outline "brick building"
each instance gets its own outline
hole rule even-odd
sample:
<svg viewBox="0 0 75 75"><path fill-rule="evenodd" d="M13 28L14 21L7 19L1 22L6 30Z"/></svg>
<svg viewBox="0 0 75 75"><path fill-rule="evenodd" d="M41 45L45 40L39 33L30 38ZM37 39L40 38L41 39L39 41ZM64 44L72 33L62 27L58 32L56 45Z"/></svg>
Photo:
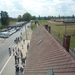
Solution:
<svg viewBox="0 0 75 75"><path fill-rule="evenodd" d="M75 75L75 60L63 46L49 33L43 26L39 26L35 31L33 31L32 37L31 39L30 46L29 50L27 54L26 64L25 66L24 75Z"/></svg>

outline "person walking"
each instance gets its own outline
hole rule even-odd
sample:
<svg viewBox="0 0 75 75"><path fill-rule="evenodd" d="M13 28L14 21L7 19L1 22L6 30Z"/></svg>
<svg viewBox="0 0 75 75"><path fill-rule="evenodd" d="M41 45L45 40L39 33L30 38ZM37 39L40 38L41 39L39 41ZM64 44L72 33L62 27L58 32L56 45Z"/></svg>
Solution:
<svg viewBox="0 0 75 75"><path fill-rule="evenodd" d="M20 71L23 72L23 67L20 67Z"/></svg>
<svg viewBox="0 0 75 75"><path fill-rule="evenodd" d="M19 57L20 51L19 53L19 49L18 47L17 57L18 65L19 63Z"/></svg>
<svg viewBox="0 0 75 75"><path fill-rule="evenodd" d="M27 45L27 50L29 50L29 42Z"/></svg>
<svg viewBox="0 0 75 75"><path fill-rule="evenodd" d="M17 63L15 66L16 75L19 75L19 67Z"/></svg>
<svg viewBox="0 0 75 75"><path fill-rule="evenodd" d="M15 64L17 64L17 57L16 53L14 57L15 59Z"/></svg>
<svg viewBox="0 0 75 75"><path fill-rule="evenodd" d="M11 48L9 48L9 56L11 56Z"/></svg>
<svg viewBox="0 0 75 75"><path fill-rule="evenodd" d="M15 56L15 51L13 47L13 56Z"/></svg>
<svg viewBox="0 0 75 75"><path fill-rule="evenodd" d="M23 55L21 49L20 51L21 59L21 63L24 63L22 61Z"/></svg>
<svg viewBox="0 0 75 75"><path fill-rule="evenodd" d="M24 71L23 67L20 67L20 71L21 75L23 75L23 69Z"/></svg>

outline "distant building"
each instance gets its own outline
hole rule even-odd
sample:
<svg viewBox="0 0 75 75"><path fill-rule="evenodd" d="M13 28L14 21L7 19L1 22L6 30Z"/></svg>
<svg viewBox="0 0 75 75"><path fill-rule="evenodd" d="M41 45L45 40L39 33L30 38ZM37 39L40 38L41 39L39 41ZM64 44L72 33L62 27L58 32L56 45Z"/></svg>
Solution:
<svg viewBox="0 0 75 75"><path fill-rule="evenodd" d="M75 23L75 20L66 20L62 22L67 24L71 23Z"/></svg>
<svg viewBox="0 0 75 75"><path fill-rule="evenodd" d="M51 20L51 21L58 22L69 23L75 23L75 19L71 18L63 18L65 19L61 18L54 18L52 19Z"/></svg>

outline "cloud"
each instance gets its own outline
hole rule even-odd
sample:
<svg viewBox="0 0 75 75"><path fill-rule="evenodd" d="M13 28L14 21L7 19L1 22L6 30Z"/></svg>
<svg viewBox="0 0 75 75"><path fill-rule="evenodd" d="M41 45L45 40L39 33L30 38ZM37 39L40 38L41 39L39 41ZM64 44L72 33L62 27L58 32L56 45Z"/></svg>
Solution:
<svg viewBox="0 0 75 75"><path fill-rule="evenodd" d="M7 11L9 15L9 16L14 17L18 17L18 15L22 15L27 12L29 12L31 15L40 16L38 15L43 16L56 16L61 15L62 16L75 15L75 8L74 10L75 4L75 0L0 0L0 11L3 10L3 11Z"/></svg>

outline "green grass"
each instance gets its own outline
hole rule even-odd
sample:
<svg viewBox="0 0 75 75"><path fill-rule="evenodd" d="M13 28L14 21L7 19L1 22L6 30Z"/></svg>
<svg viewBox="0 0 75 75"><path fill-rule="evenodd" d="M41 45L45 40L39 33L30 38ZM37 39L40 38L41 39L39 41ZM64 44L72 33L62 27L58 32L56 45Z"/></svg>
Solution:
<svg viewBox="0 0 75 75"><path fill-rule="evenodd" d="M10 21L10 25L15 24L16 24L17 21Z"/></svg>
<svg viewBox="0 0 75 75"><path fill-rule="evenodd" d="M37 26L36 24L32 24L31 27L32 30L34 30L38 27Z"/></svg>
<svg viewBox="0 0 75 75"><path fill-rule="evenodd" d="M71 35L70 48L73 48L71 49L75 48L75 36L71 36L74 34L75 34L75 25L70 25L64 26L66 25L61 22L53 22L45 20L39 20L38 22L43 25L47 24L51 26L51 33L53 33L59 40L63 42L63 36L65 33L66 31L66 33ZM66 30L65 32L65 28L66 26Z"/></svg>

